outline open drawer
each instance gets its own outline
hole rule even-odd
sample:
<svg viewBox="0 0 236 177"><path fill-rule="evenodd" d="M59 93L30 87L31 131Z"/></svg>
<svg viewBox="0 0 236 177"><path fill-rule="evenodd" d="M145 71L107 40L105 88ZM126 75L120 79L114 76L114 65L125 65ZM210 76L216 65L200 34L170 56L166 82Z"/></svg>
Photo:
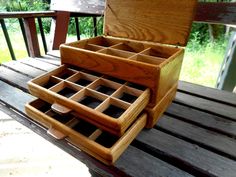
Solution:
<svg viewBox="0 0 236 177"><path fill-rule="evenodd" d="M106 164L113 164L143 128L145 126L147 118L146 114L143 114L137 118L137 119L125 132L121 137L116 136L104 131L93 125L83 120L79 117L69 113L66 117L56 113L51 109L51 105L44 101L39 99L27 104L25 108L27 115L36 121L50 129L47 131L58 139L61 139L67 137L70 142L77 146L84 151Z"/></svg>
<svg viewBox="0 0 236 177"><path fill-rule="evenodd" d="M28 82L29 91L33 95L51 104L52 104L52 109L60 114L65 115L72 112L88 122L92 123L100 128L118 136L123 135L126 130L134 121L141 112L148 104L150 96L150 90L147 88L121 80L106 76L93 73L73 67L63 65L52 71L38 77Z"/></svg>

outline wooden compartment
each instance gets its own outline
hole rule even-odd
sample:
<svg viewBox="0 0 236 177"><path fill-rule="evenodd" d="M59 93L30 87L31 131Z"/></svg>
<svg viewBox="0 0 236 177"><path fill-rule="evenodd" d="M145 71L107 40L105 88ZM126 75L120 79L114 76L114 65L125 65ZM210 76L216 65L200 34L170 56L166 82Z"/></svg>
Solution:
<svg viewBox="0 0 236 177"><path fill-rule="evenodd" d="M95 125L100 128L118 136L123 135L126 130L135 120L141 112L148 104L150 96L150 91L147 87L141 89L135 85L125 81L123 82L116 82L114 78L110 81L110 77L104 76L98 76L83 70L77 71L74 67L73 69L63 65L52 71L38 77L28 82L29 91L33 95L51 104L54 111L63 115L73 112L77 114L83 119ZM45 88L45 86L52 82L52 78L56 83L49 88Z"/></svg>
<svg viewBox="0 0 236 177"><path fill-rule="evenodd" d="M148 106L152 107L155 106L163 97L167 91L171 88L173 84L177 82L179 75L183 57L184 50L181 48L177 48L166 46L161 46L158 44L153 44L128 40L126 39L119 39L120 43L106 47L108 45L102 45L103 49L96 51L87 50L86 48L78 47L82 43L87 43L86 45L94 44L99 45L96 40L105 42L107 40L117 42L117 39L113 39L109 37L100 36L95 38L76 42L71 44L65 44L60 47L62 63L76 66L104 74L110 76L121 79L147 87L151 89L151 99Z"/></svg>
<svg viewBox="0 0 236 177"><path fill-rule="evenodd" d="M51 105L39 99L38 99L26 105L26 113L33 119L43 125L49 128L48 133L59 139L66 138L72 143L80 148L84 151L106 164L113 164L143 128L145 126L147 118L146 114L143 114L137 118L137 120L127 129L122 137L118 137L100 129L92 124L86 122L82 119L76 115L70 114L66 116L62 116L54 112L50 109Z"/></svg>
<svg viewBox="0 0 236 177"><path fill-rule="evenodd" d="M151 95L149 107L155 107L178 80L184 54L184 50L182 47L186 45L194 15L197 2L196 0L187 0L179 1L171 0L167 1L163 0L156 0L148 1L142 0L138 1L126 0L128 1L112 0L107 0L106 4L104 20L104 36L101 36L61 45L60 50L62 63L76 66L124 80L151 88Z"/></svg>

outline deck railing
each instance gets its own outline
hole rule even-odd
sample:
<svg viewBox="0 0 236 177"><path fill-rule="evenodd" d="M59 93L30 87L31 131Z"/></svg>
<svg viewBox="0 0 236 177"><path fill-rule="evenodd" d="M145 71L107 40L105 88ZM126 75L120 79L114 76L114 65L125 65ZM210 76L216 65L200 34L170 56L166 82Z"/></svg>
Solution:
<svg viewBox="0 0 236 177"><path fill-rule="evenodd" d="M16 60L15 54L11 44L11 40L8 33L4 20L10 18L17 18L19 22L26 47L29 57L35 57L40 56L40 52L37 34L36 29L35 20L36 18L38 24L42 40L45 53L49 50L54 50L58 49L60 44L65 42L70 18L74 18L78 41L80 38L79 21L78 17L93 17L93 22L94 34L96 37L97 33L96 25L97 23L97 17L101 16L101 10L99 15L97 12L93 14L89 13L72 13L64 11L47 11L45 12L14 12L0 13L0 21L2 28L11 56L12 60ZM214 24L236 25L236 3L224 2L210 3L203 2L199 2L197 8L196 15L194 19L195 22L203 23ZM232 54L225 57L218 79L217 87L221 89L226 89L224 86L224 80L230 80L231 87L235 86L236 81L231 79L236 77L229 73L235 73L235 68L236 66L232 67L232 63L233 59L228 57L235 55ZM41 18L52 17L51 33L53 33L49 35L53 37L50 40L49 44L47 44L44 32ZM232 52L236 52L236 51L230 51ZM222 87L218 86L222 85ZM234 72L230 71L233 70Z"/></svg>
<svg viewBox="0 0 236 177"><path fill-rule="evenodd" d="M18 20L24 41L28 55L28 56L33 57L40 56L40 52L37 34L36 29L36 22L38 23L39 31L42 39L43 47L46 54L48 50L58 49L59 45L65 41L66 36L68 27L69 19L74 18L77 38L79 41L80 39L79 17L91 17L93 20L93 28L94 36L97 36L97 17L101 16L101 14L97 14L75 13L64 12L46 11L41 11L39 12L6 12L0 13L0 22L10 54L12 60L16 60L16 59L13 47L12 48L11 38L9 35L8 30L5 23L5 19L14 18ZM50 40L52 44L47 44L44 31L44 27L42 22L42 18L52 18L52 23L51 28L51 33L55 33L50 35L54 38ZM60 31L55 28L59 28L60 25Z"/></svg>

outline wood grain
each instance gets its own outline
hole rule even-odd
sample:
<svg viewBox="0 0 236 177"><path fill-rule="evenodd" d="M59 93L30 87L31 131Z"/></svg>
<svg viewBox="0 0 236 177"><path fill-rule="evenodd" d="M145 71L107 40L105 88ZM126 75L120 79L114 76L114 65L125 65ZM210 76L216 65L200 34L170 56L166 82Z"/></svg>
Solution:
<svg viewBox="0 0 236 177"><path fill-rule="evenodd" d="M162 99L165 94L175 83L178 80L183 57L184 49L167 46L163 46L159 44L137 41L126 39L120 39L100 36L98 37L62 45L60 46L62 64L66 64L76 66L97 72L144 86L151 89L151 96L149 106L153 107ZM86 46L89 44L93 44L98 45L104 48L95 52L96 51L87 50ZM116 51L115 55L106 53L107 50ZM126 50L128 45L132 50L132 52ZM136 55L142 55L142 59L141 59ZM122 42L124 46L119 48ZM162 61L159 57L165 57Z"/></svg>
<svg viewBox="0 0 236 177"><path fill-rule="evenodd" d="M40 56L40 52L38 40L36 28L35 19L32 17L28 17L30 18L25 18L23 22L24 22L24 26L27 38L27 42L29 47L29 55L32 57L38 57Z"/></svg>
<svg viewBox="0 0 236 177"><path fill-rule="evenodd" d="M184 93L178 92L177 92L175 101L181 104L191 106L195 108L204 112L211 113L215 115L222 116L232 120L236 120L236 110L235 106L231 106L224 104L208 100L194 96L188 95Z"/></svg>
<svg viewBox="0 0 236 177"><path fill-rule="evenodd" d="M166 110L173 100L174 100L177 88L177 83L172 86L172 87L158 103L155 107L147 107L145 108L145 112L147 112L148 116L148 120L146 126L144 127L149 128L153 128L162 115Z"/></svg>
<svg viewBox="0 0 236 177"><path fill-rule="evenodd" d="M10 69L6 68L2 66L0 68L0 79L5 82L16 87L21 89L22 90L26 92L28 92L28 88L26 83L33 78L29 77L26 77L28 76L19 73Z"/></svg>
<svg viewBox="0 0 236 177"><path fill-rule="evenodd" d="M83 119L98 126L99 128L104 129L118 136L123 135L125 131L132 123L146 106L149 102L150 98L150 89L145 89L144 91L140 91L133 88L138 98L131 104L121 100L117 97L112 95L108 96L96 90L96 86L102 85L106 86L110 88L118 89L123 85L116 83L112 82L107 79L100 78L100 80L94 80L94 83L88 85L83 87L73 83L60 79L57 81L61 81L49 89L44 86L49 82L53 81L49 79L53 77L58 77L67 70L70 71L64 64L58 68L52 71L46 73L28 82L28 85L30 93L39 98L43 100L48 102L53 105L53 109L62 114L68 114L71 110L75 112ZM87 95L103 102L98 107L94 109L88 106L81 103L81 99L86 97ZM113 116L105 113L105 110L110 106L114 106L123 110L123 113L117 117L113 117ZM65 88L70 88L74 90L74 95L70 95L70 98L66 98L58 93ZM62 106L66 109L57 108ZM73 71L74 75L75 76L76 71ZM82 73L85 75L87 73Z"/></svg>
<svg viewBox="0 0 236 177"><path fill-rule="evenodd" d="M31 118L47 127L53 127L54 132L58 132L55 134L60 136L60 137L64 136L68 136L68 137L72 143L77 145L80 148L91 155L104 163L109 165L114 163L131 142L137 135L142 129L145 126L147 117L145 114L141 115L137 120L125 133L111 148L104 147L88 137L86 137L72 129L65 124L63 124L55 120L51 117L45 114L37 109L37 105L39 105L40 100L36 100L26 105L26 112Z"/></svg>
<svg viewBox="0 0 236 177"><path fill-rule="evenodd" d="M158 42L164 44L168 44L185 46L187 42L192 23L195 13L197 2L196 0L183 0L179 1L173 0L149 0L148 3L144 0L135 1L131 0L125 1L107 0L105 11L104 30L104 34L110 36L126 38L134 39L142 41L149 41Z"/></svg>
<svg viewBox="0 0 236 177"><path fill-rule="evenodd" d="M236 142L234 139L213 131L199 127L195 125L178 120L169 116L164 115L162 119L159 121L157 126L163 129L171 132L175 134L176 135L183 137L187 139L190 139L201 146L203 146L207 148L217 152L227 157L229 157L233 159L236 159L236 152L234 147L236 147Z"/></svg>
<svg viewBox="0 0 236 177"><path fill-rule="evenodd" d="M236 121L231 120L224 118L220 116L213 115L209 113L203 112L201 111L188 106L181 105L176 103L172 103L165 112L169 115L185 121L187 122L191 122L191 123L199 126L204 127L208 129L216 131L229 136L232 137L236 137Z"/></svg>
<svg viewBox="0 0 236 177"><path fill-rule="evenodd" d="M235 25L236 23L236 3L222 2L218 2L214 3L210 2L199 2L197 6L197 12L195 17L194 20L198 22L221 24ZM212 13L209 13L210 12Z"/></svg>
<svg viewBox="0 0 236 177"><path fill-rule="evenodd" d="M49 51L54 50L58 50L60 45L60 44L65 43L66 39L67 32L68 30L68 26L70 17L70 13L68 12L66 12L58 11L56 17L54 17L51 23L50 36L51 37L48 49Z"/></svg>
<svg viewBox="0 0 236 177"><path fill-rule="evenodd" d="M208 87L195 84L193 84L183 81L179 81L178 88L179 91L182 92L193 95L203 98L211 100L229 105L236 106L236 95L235 95L230 92L222 90L219 91L218 89Z"/></svg>
<svg viewBox="0 0 236 177"><path fill-rule="evenodd" d="M29 77L33 78L46 72L42 70L34 67L32 67L20 62L21 61L10 61L12 62L3 63L2 65L13 70Z"/></svg>
<svg viewBox="0 0 236 177"><path fill-rule="evenodd" d="M235 161L222 156L215 153L206 149L202 148L195 144L191 143L169 134L155 129L149 130L143 130L136 138L141 145L138 147L146 150L144 151L157 156L161 155L163 159L164 158L169 162L172 162L172 164L181 168L189 172L195 176L223 176L234 177L236 173L236 163ZM171 159L169 161L166 159Z"/></svg>

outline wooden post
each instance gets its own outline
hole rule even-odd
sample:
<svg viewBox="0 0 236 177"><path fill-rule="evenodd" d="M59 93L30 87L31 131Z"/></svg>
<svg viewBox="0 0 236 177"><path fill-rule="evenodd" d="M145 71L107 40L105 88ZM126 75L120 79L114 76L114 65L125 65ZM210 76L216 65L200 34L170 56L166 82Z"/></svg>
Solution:
<svg viewBox="0 0 236 177"><path fill-rule="evenodd" d="M24 25L27 38L27 40L29 48L29 53L30 57L38 57L40 56L40 52L38 39L37 34L35 22L35 19L32 17L28 17L30 18L24 18Z"/></svg>
<svg viewBox="0 0 236 177"><path fill-rule="evenodd" d="M69 21L70 17L70 12L66 12L58 11L56 17L52 19L50 35L50 40L49 44L48 51L54 50L58 50L60 45L60 44L65 43L67 34Z"/></svg>

